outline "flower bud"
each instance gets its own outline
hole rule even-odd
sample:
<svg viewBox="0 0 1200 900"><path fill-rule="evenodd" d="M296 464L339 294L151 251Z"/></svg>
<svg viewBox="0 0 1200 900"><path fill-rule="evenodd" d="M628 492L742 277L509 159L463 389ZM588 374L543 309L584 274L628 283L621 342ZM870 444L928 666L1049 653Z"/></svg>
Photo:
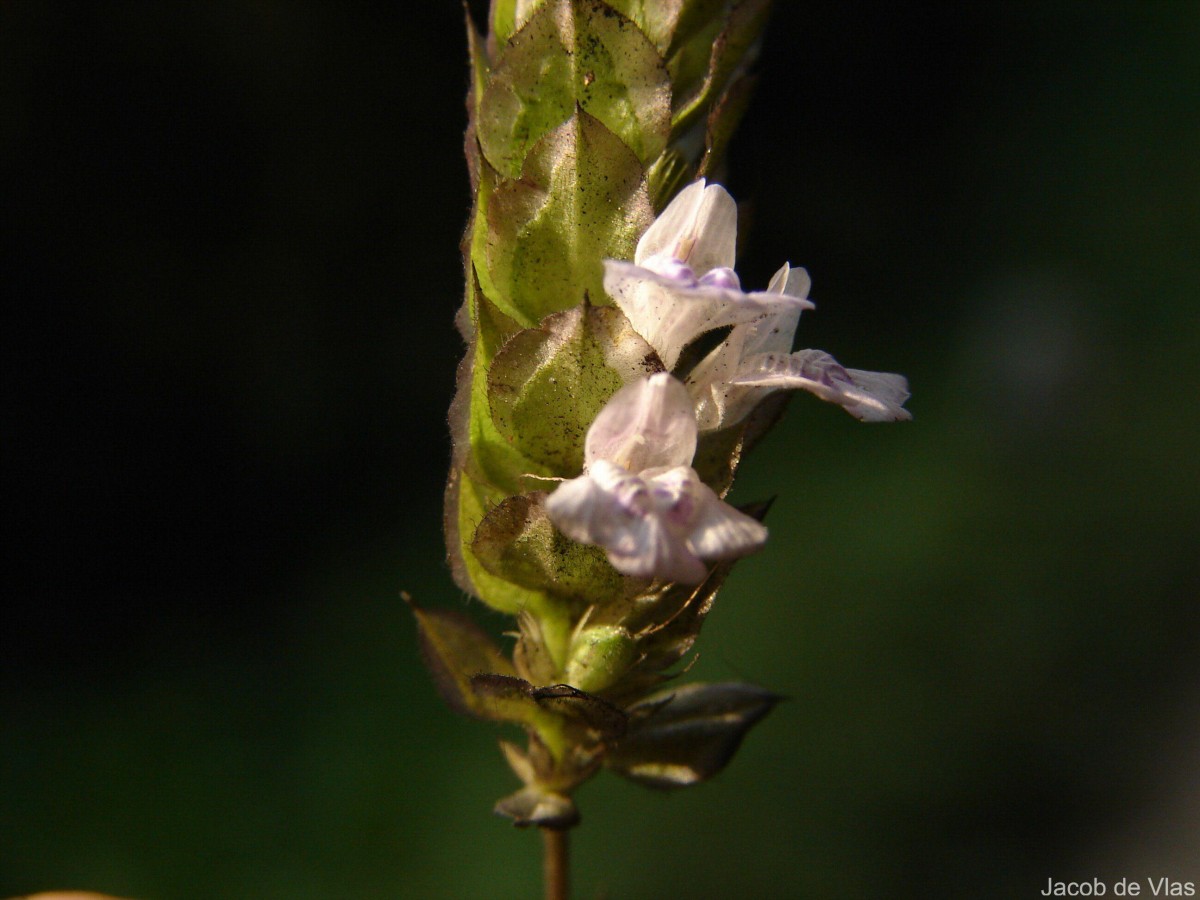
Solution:
<svg viewBox="0 0 1200 900"><path fill-rule="evenodd" d="M567 683L591 694L602 691L617 681L633 661L636 648L634 639L624 628L614 625L598 625L585 628L574 636L565 673Z"/></svg>

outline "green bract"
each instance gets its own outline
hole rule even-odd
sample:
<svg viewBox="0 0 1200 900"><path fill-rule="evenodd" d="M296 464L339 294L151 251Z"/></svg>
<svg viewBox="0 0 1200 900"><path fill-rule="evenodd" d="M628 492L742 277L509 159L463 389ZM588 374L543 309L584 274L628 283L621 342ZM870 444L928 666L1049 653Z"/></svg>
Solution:
<svg viewBox="0 0 1200 900"><path fill-rule="evenodd" d="M488 396L492 419L501 436L527 458L558 475L575 475L582 470L585 433L610 396L626 383L664 369L653 349L634 332L625 318L617 309L582 305L547 317L539 327L514 334L492 361L488 376Z"/></svg>

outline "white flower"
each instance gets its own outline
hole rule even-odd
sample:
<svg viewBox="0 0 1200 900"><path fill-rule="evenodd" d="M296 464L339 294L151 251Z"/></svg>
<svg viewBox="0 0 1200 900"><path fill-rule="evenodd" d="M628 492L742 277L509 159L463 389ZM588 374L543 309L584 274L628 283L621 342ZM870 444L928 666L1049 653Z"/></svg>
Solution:
<svg viewBox="0 0 1200 900"><path fill-rule="evenodd" d="M585 441L585 474L559 486L546 500L545 508L552 522L572 540L604 547L613 566L623 574L689 584L699 584L709 572L703 560L733 559L757 550L766 540L767 530L760 522L722 502L690 466L698 435L691 399L680 381L667 374L658 374L623 387L610 400L590 427Z"/></svg>
<svg viewBox="0 0 1200 900"><path fill-rule="evenodd" d="M906 379L902 375L843 368L830 354L813 349L790 352L800 310L781 310L749 323L735 325L726 339L695 367L688 377L688 388L696 399L696 414L701 430L712 430L738 423L768 395L779 390L806 390L823 399L840 405L857 418L866 422L910 420L911 414L901 406L909 396ZM805 296L810 283L806 270L786 265L773 278L769 289Z"/></svg>
<svg viewBox="0 0 1200 900"><path fill-rule="evenodd" d="M633 327L656 351L668 369L674 368L684 348L703 333L730 326L728 337L690 372L687 385L694 398L699 429L707 431L733 425L745 418L767 395L779 390L805 390L840 405L861 421L901 421L912 417L902 406L909 395L906 380L901 375L844 368L825 352L814 350L791 351L801 312L814 306L807 298L810 281L805 269L783 265L764 292L743 292L733 267L736 241L736 204L720 185L706 185L702 178L681 191L639 240L633 263L606 259L604 285Z"/></svg>
<svg viewBox="0 0 1200 900"><path fill-rule="evenodd" d="M634 262L605 260L604 286L636 330L657 352L667 369L674 368L684 347L706 331L754 321L768 314L796 314L812 304L792 291L743 292L734 269L736 234L736 204L721 185L706 185L702 178L681 191L638 241Z"/></svg>

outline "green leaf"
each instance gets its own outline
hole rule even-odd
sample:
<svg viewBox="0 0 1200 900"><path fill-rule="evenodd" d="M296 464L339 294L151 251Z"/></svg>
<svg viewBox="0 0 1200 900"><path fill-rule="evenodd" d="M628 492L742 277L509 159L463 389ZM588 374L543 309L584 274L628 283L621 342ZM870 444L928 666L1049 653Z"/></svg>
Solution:
<svg viewBox="0 0 1200 900"><path fill-rule="evenodd" d="M469 689L473 692L475 702L492 719L523 725L531 737L531 747L536 744L544 748L548 758L558 762L570 751L571 743L567 733L572 730L572 721L564 711L551 708L540 702L536 693L542 688L535 688L526 680L512 676L496 674L481 674L470 679Z"/></svg>
<svg viewBox="0 0 1200 900"><path fill-rule="evenodd" d="M653 44L634 23L599 0L546 0L503 48L480 105L477 128L483 152L498 171L511 178L520 177L528 151L546 134L568 120L578 107L605 124L643 163L650 163L665 147L670 128L670 81L662 59Z"/></svg>
<svg viewBox="0 0 1200 900"><path fill-rule="evenodd" d="M476 529L471 548L477 559L492 574L531 590L585 602L574 604L580 609L588 603L601 603L633 591L640 582L623 577L613 568L600 548L578 543L566 537L551 523L544 510L545 493L537 492L507 498L489 511Z"/></svg>
<svg viewBox="0 0 1200 900"><path fill-rule="evenodd" d="M509 339L493 361L488 379L488 393L492 418L499 433L519 452L554 475L571 478L582 471L585 439L588 428L610 397L625 384L664 368L651 347L635 332L617 308L582 305L546 318L538 328L520 332Z"/></svg>
<svg viewBox="0 0 1200 900"><path fill-rule="evenodd" d="M768 713L781 698L777 695L752 685L733 683L693 684L652 696L631 708L629 730L605 760L606 764L623 776L650 787L669 789L687 786L707 780L719 772L730 761L748 730Z"/></svg>
<svg viewBox="0 0 1200 900"><path fill-rule="evenodd" d="M484 718L493 718L471 687L471 678L481 673L496 673L501 676L514 675L513 666L487 634L465 615L457 610L423 609L406 597L417 621L420 647L422 656L440 694L450 706L459 712Z"/></svg>
<svg viewBox="0 0 1200 900"><path fill-rule="evenodd" d="M576 305L588 297L597 302L604 298L601 261L605 258L632 259L638 239L653 219L642 165L621 140L597 120L581 110L543 137L531 150L521 178L498 185L487 205L487 266L495 291L511 305L513 318L537 321L550 314Z"/></svg>

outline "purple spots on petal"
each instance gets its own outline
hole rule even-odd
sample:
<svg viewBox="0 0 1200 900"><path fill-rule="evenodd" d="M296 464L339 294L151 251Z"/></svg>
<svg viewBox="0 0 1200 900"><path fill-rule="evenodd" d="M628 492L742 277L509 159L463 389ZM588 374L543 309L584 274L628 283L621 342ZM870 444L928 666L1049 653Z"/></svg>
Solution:
<svg viewBox="0 0 1200 900"><path fill-rule="evenodd" d="M655 513L676 533L687 532L697 512L697 503L692 486L687 479L669 473L650 482Z"/></svg>
<svg viewBox="0 0 1200 900"><path fill-rule="evenodd" d="M793 356L791 360L798 361L798 367L793 363L792 373L830 388L837 388L847 385L852 385L853 381L846 370L829 355L822 352L810 352L806 354ZM788 362L788 358L783 358L779 362L785 366ZM773 357L772 364L776 363Z"/></svg>
<svg viewBox="0 0 1200 900"><path fill-rule="evenodd" d="M636 517L644 517L653 509L651 494L646 484L640 477L630 476L621 480L612 490L613 495L619 507L626 513Z"/></svg>
<svg viewBox="0 0 1200 900"><path fill-rule="evenodd" d="M720 289L741 290L740 280L732 268L725 267L718 267L707 272L699 280L700 286L715 287Z"/></svg>
<svg viewBox="0 0 1200 900"><path fill-rule="evenodd" d="M679 496L666 512L668 520L676 527L683 528L690 526L695 516L696 506L694 498L688 492Z"/></svg>
<svg viewBox="0 0 1200 900"><path fill-rule="evenodd" d="M672 280L689 287L695 286L697 282L693 270L683 261L674 257L656 256L645 261L643 267Z"/></svg>

